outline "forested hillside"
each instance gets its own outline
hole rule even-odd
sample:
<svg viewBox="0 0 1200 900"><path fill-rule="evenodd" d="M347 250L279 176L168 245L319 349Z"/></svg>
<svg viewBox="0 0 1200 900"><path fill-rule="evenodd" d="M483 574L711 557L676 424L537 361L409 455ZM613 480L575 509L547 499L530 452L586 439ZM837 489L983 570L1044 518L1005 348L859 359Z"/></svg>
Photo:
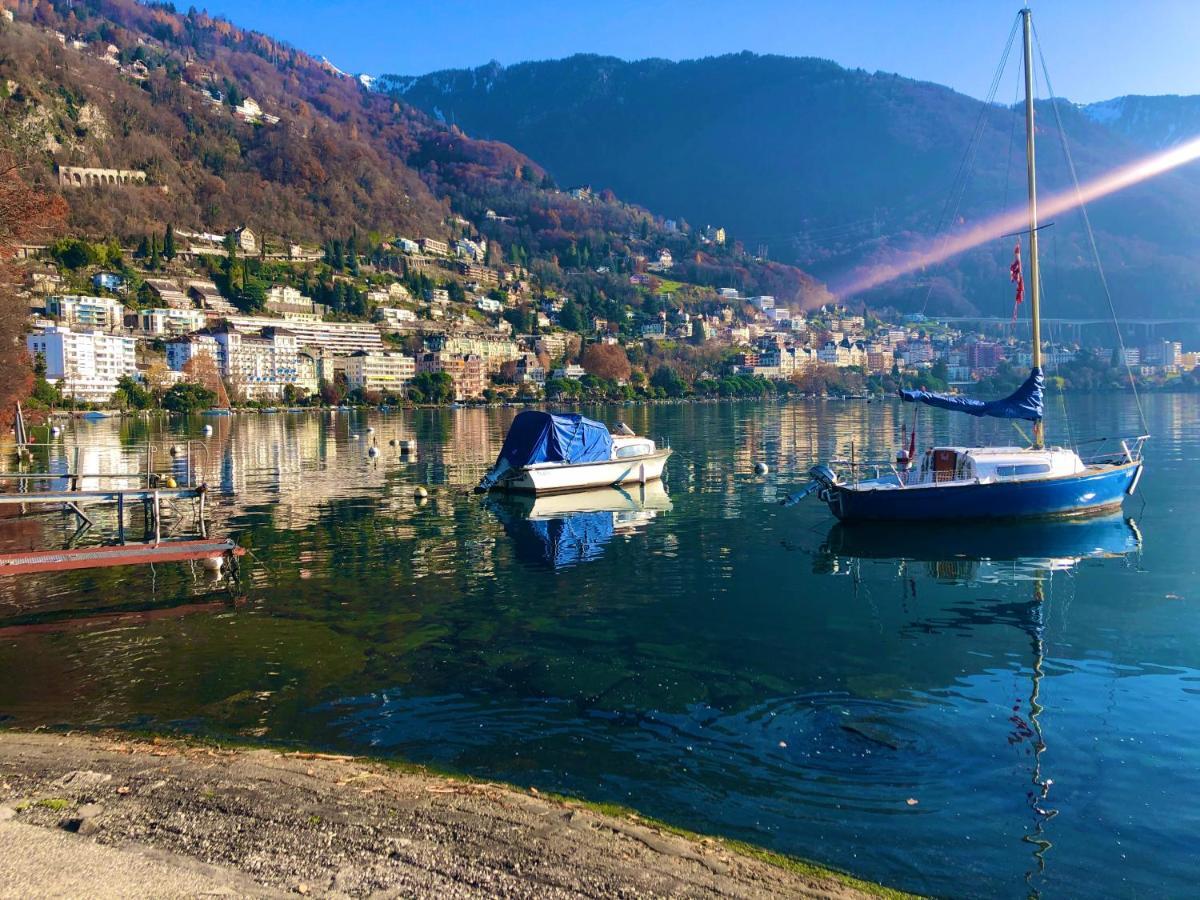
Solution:
<svg viewBox="0 0 1200 900"><path fill-rule="evenodd" d="M366 90L359 81L288 45L197 11L178 14L170 4L140 4L130 0L42 0L17 4L14 23L0 22L0 116L6 138L30 164L30 176L44 187L57 191L57 167L76 166L145 171L146 183L113 189L66 189L72 230L94 237L131 240L171 223L181 229L219 232L246 224L281 247L292 241L316 242L357 232L388 238L395 235L445 237L469 229L489 236L499 260L578 268L583 257L594 267L633 271L637 254L658 245L674 250L699 282L776 294L789 299L824 296L814 282L790 265L762 265L740 254L702 252L695 236L663 228L662 219L607 192L580 200L560 191L543 167L505 143L475 139L400 100Z"/></svg>
<svg viewBox="0 0 1200 900"><path fill-rule="evenodd" d="M888 74L845 69L829 61L741 54L674 63L662 60L631 62L596 56L379 79L378 87L482 138L504 140L537 158L559 181L605 187L667 215L724 225L748 244L830 280L889 258L899 249L935 233L941 221L964 224L1022 201L1024 168L1021 122L1011 104L1017 97L1017 70L1011 63L993 107L940 86ZM1200 178L1193 168L1170 174L1094 204L1092 215L1119 306L1127 311L1194 312L1200 291ZM1004 316L1012 301L1005 281L1012 243L1007 239L873 292L872 299L930 311L979 311ZM1081 178L1095 177L1163 143L1168 124L1147 138L1133 126L1144 117L1105 116L1061 102L1060 111ZM1045 240L1047 294L1056 312L1094 312L1103 301L1077 214L1064 214ZM1067 190L1070 183L1051 107L1039 103L1039 169L1044 192ZM979 134L961 203L955 180L977 127ZM1176 133L1186 131L1193 119L1179 119Z"/></svg>

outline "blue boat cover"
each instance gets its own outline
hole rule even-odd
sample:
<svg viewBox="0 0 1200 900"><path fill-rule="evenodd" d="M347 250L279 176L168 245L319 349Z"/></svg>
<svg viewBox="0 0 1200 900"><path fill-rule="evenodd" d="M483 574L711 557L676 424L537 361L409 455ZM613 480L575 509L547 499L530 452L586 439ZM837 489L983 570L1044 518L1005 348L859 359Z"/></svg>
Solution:
<svg viewBox="0 0 1200 900"><path fill-rule="evenodd" d="M612 440L606 425L576 414L554 414L542 411L525 410L515 418L507 434L497 462L504 460L513 468L546 462L585 463L611 459Z"/></svg>
<svg viewBox="0 0 1200 900"><path fill-rule="evenodd" d="M934 407L963 412L979 417L990 417L1039 421L1043 416L1044 377L1041 369L1035 367L1022 385L1007 398L991 401L983 401L957 396L949 396L921 390L900 390L901 398L907 402L920 402Z"/></svg>

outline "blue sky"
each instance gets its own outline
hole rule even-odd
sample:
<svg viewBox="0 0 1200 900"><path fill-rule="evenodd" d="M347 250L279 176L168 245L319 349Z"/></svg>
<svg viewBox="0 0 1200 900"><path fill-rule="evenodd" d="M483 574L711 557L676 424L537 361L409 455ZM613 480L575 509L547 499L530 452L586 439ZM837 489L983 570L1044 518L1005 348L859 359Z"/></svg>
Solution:
<svg viewBox="0 0 1200 900"><path fill-rule="evenodd" d="M237 23L282 38L351 72L419 74L439 69L477 66L494 59L506 64L590 52L634 59L652 56L681 59L745 50L829 58L847 66L888 71L948 85L973 96L985 95L1018 4L1013 0L742 0L730 3L713 0L475 0L358 0L210 0L200 5ZM1200 0L1152 0L1148 3L1111 0L1047 0L1033 7L1056 92L1077 101L1092 101L1129 93L1200 93Z"/></svg>

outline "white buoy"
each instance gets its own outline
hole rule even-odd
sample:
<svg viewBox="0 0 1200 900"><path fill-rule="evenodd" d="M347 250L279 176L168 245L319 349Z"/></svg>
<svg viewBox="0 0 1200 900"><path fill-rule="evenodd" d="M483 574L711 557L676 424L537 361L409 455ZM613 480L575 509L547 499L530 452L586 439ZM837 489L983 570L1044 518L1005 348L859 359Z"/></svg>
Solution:
<svg viewBox="0 0 1200 900"><path fill-rule="evenodd" d="M202 568L212 573L220 573L223 567L224 561L224 556L218 556L214 557L207 557L200 560Z"/></svg>
<svg viewBox="0 0 1200 900"><path fill-rule="evenodd" d="M209 424L204 424L202 431L205 436L211 436L213 433L213 427Z"/></svg>
<svg viewBox="0 0 1200 900"><path fill-rule="evenodd" d="M56 425L51 427L50 431L51 437L58 437L61 435L62 431L60 427Z"/></svg>
<svg viewBox="0 0 1200 900"><path fill-rule="evenodd" d="M399 441L394 438L388 441L390 447L395 447L399 446Z"/></svg>
<svg viewBox="0 0 1200 900"><path fill-rule="evenodd" d="M762 462L755 463L754 470L755 474L760 475L765 475L769 472L769 468L767 464Z"/></svg>
<svg viewBox="0 0 1200 900"><path fill-rule="evenodd" d="M366 430L367 435L368 434L372 434L375 432L375 428L372 426L368 426Z"/></svg>
<svg viewBox="0 0 1200 900"><path fill-rule="evenodd" d="M170 447L169 452L172 457L179 457L184 451L181 445L175 444Z"/></svg>
<svg viewBox="0 0 1200 900"><path fill-rule="evenodd" d="M375 459L379 454L379 449L375 446L371 446L368 450L368 456Z"/></svg>
<svg viewBox="0 0 1200 900"><path fill-rule="evenodd" d="M360 435L356 433L351 435L351 436L353 440L358 440L360 439Z"/></svg>
<svg viewBox="0 0 1200 900"><path fill-rule="evenodd" d="M414 491L414 497L418 500L425 500L428 496L428 490L423 486L417 486Z"/></svg>
<svg viewBox="0 0 1200 900"><path fill-rule="evenodd" d="M412 452L416 450L416 440L405 439L398 442L402 453Z"/></svg>

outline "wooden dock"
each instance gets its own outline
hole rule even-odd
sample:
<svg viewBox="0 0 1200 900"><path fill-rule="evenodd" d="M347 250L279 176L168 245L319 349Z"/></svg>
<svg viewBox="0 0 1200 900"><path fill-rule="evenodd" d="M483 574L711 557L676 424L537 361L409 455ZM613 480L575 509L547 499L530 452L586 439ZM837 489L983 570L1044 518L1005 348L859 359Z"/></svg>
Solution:
<svg viewBox="0 0 1200 900"><path fill-rule="evenodd" d="M157 542L133 543L62 550L34 550L0 554L0 576L152 563L215 560L235 560L246 552L231 540L184 539Z"/></svg>

